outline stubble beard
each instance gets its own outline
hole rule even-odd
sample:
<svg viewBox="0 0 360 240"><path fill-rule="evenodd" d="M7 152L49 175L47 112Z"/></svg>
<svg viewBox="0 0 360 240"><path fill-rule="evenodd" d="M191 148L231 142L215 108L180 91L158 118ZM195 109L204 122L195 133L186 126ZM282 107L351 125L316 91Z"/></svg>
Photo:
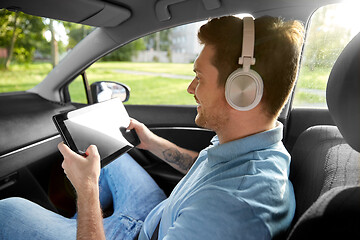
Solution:
<svg viewBox="0 0 360 240"><path fill-rule="evenodd" d="M228 118L226 114L222 111L218 111L217 110L218 114L210 113L201 109L199 109L197 115L195 119L195 122L197 126L212 130L216 132L220 130L228 122Z"/></svg>

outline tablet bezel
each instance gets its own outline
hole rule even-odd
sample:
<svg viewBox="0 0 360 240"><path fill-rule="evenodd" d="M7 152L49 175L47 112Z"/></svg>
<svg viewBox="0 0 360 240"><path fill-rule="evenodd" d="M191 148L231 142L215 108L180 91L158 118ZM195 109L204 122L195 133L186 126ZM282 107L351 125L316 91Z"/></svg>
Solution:
<svg viewBox="0 0 360 240"><path fill-rule="evenodd" d="M77 153L82 155L82 154L77 148L75 143L72 138L70 133L67 128L64 122L64 121L68 119L68 115L67 117L69 111L67 111L53 116L53 120L57 129L61 136L65 144L73 151Z"/></svg>

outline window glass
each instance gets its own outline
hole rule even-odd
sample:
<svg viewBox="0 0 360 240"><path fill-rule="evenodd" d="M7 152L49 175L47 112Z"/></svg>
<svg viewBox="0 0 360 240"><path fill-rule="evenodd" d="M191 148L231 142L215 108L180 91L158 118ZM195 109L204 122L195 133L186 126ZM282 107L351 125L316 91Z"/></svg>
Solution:
<svg viewBox="0 0 360 240"><path fill-rule="evenodd" d="M298 81L297 83L293 105L296 107L326 107L326 85L331 69L341 52L347 44L360 30L360 15L358 12L358 8L354 6L354 1L352 4L348 3L336 4L330 5L320 8L313 14L308 30L302 58Z"/></svg>
<svg viewBox="0 0 360 240"><path fill-rule="evenodd" d="M122 47L116 51L106 56L96 63L91 66L86 72L90 84L96 81L112 81L124 83L131 88L130 99L126 104L172 105L196 105L193 96L187 93L187 88L194 76L193 67L193 63L203 47L198 42L197 34L198 30L206 21L196 22L197 23L188 24L161 31L144 37ZM237 17L252 16L248 14L238 14ZM81 101L86 102L85 96Z"/></svg>
<svg viewBox="0 0 360 240"><path fill-rule="evenodd" d="M52 69L73 47L93 29L92 27L45 18L33 16L20 12L14 12L3 9L0 9L0 74L1 78L0 85L0 93L5 92L24 91L32 88L42 81Z"/></svg>
<svg viewBox="0 0 360 240"><path fill-rule="evenodd" d="M129 101L125 104L174 105L195 105L194 98L186 92L187 87L194 76L193 69L193 63L200 51L201 47L197 39L197 30L204 22L198 22L161 31L141 38L126 45L106 56L86 70L87 78L90 84L97 81L111 81L123 83L130 87L131 91ZM80 81L71 84L69 89L71 100L84 103L86 102L86 96L80 97L81 91L72 85L77 85L80 87Z"/></svg>
<svg viewBox="0 0 360 240"><path fill-rule="evenodd" d="M69 85L68 89L70 97L72 102L81 103L87 103L87 98L84 84L83 79L84 78L80 75L73 81Z"/></svg>

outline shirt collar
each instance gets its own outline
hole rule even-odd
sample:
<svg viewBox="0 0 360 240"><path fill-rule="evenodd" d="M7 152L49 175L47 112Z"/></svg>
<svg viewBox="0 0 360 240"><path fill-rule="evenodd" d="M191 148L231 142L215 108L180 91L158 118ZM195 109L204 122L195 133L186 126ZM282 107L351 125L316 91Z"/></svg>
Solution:
<svg viewBox="0 0 360 240"><path fill-rule="evenodd" d="M226 162L248 153L260 150L265 149L274 144L281 141L283 136L283 126L281 122L277 122L275 128L262 132L243 138L222 144L219 143L218 136L214 136L211 142L214 145L207 149L208 153L208 161L211 166L222 162Z"/></svg>

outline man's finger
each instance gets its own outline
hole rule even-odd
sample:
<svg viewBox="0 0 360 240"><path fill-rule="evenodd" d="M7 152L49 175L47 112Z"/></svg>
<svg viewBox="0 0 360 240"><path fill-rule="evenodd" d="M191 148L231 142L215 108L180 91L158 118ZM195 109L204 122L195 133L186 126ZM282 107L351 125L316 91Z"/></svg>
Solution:
<svg viewBox="0 0 360 240"><path fill-rule="evenodd" d="M130 130L135 128L135 122L136 120L132 118L130 118L130 123L128 127L127 126L127 130Z"/></svg>
<svg viewBox="0 0 360 240"><path fill-rule="evenodd" d="M98 157L99 155L98 149L97 149L96 145L91 145L87 148L86 152L87 156Z"/></svg>
<svg viewBox="0 0 360 240"><path fill-rule="evenodd" d="M58 144L58 148L61 153L64 156L62 157L66 157L76 155L76 153L71 150L68 146L63 143L65 142L61 142Z"/></svg>
<svg viewBox="0 0 360 240"><path fill-rule="evenodd" d="M65 161L63 161L61 166L65 171L66 165Z"/></svg>

